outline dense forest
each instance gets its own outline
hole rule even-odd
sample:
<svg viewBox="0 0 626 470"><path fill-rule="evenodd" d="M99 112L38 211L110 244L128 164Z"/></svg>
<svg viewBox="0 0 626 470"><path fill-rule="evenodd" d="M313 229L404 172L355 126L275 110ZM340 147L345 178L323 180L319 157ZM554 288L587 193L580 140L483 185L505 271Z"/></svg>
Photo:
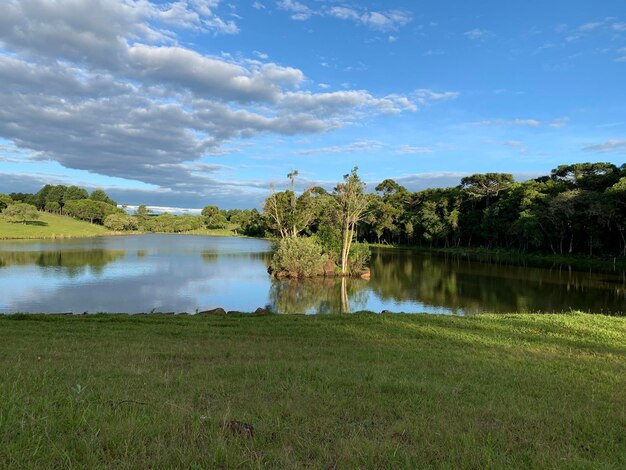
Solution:
<svg viewBox="0 0 626 470"><path fill-rule="evenodd" d="M412 192L390 179L385 180L375 187L375 192L366 194L367 205L357 224L357 237L360 241L433 247L469 247L502 248L563 254L612 255L626 256L626 163L619 167L609 163L582 163L559 166L548 175L520 183L515 182L511 174L501 173L476 174L462 178L460 186ZM294 206L291 202L293 190L272 194L265 204L265 212L270 230L277 234L289 229L294 234L301 233L323 235L333 225L332 196L322 188L314 187L299 195Z"/></svg>
<svg viewBox="0 0 626 470"><path fill-rule="evenodd" d="M462 178L460 186L412 192L390 179L384 180L360 200L364 205L354 224L356 239L363 242L431 247L469 247L502 248L561 254L611 255L626 256L626 164L619 166L608 163L581 163L559 166L548 175L523 182L515 182L511 174L501 173L476 174ZM281 192L273 192L266 200L263 211L234 209L221 210L214 206L206 206L200 216L162 214L154 215L143 205L131 216L99 189L90 193L76 186L46 185L36 194L16 193L0 196L0 210L16 203L30 204L38 210L62 214L104 225L113 230L136 230L160 232L184 232L202 228L236 227L238 233L250 236L312 236L328 245L338 236L337 204L342 204L335 191L329 192L320 187L311 187L297 196L294 182L297 175L296 170L288 175L291 180L291 188Z"/></svg>

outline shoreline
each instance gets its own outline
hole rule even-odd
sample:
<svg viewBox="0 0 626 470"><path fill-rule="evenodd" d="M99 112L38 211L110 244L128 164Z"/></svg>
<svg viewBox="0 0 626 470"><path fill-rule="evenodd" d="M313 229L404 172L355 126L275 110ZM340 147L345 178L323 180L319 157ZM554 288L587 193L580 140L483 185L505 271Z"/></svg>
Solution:
<svg viewBox="0 0 626 470"><path fill-rule="evenodd" d="M626 270L626 257L614 256L607 256L567 255L533 252L521 252L516 250L502 249L490 249L477 247L465 248L435 248L405 245L370 244L371 248L386 250L406 251L443 256L452 256L479 262L508 264L516 266L524 266L547 267L556 265L589 268L601 270L613 269Z"/></svg>

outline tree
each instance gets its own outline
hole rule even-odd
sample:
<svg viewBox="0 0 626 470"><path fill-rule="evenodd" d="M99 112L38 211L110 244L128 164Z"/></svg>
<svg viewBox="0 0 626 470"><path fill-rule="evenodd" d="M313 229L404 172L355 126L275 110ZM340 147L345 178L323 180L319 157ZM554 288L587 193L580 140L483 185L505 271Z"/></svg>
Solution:
<svg viewBox="0 0 626 470"><path fill-rule="evenodd" d="M506 173L486 173L484 174L475 174L461 179L461 186L472 198L477 199L486 198L486 205L489 206L490 199L496 196L505 188L514 182L513 175Z"/></svg>
<svg viewBox="0 0 626 470"><path fill-rule="evenodd" d="M63 196L63 203L66 204L70 201L88 199L89 195L86 190L77 186L69 186L66 190Z"/></svg>
<svg viewBox="0 0 626 470"><path fill-rule="evenodd" d="M87 220L91 223L95 222L100 224L104 221L105 217L116 212L116 208L108 204L99 201L95 201L88 199L82 199L78 200L71 200L65 203L64 210L67 214L81 220Z"/></svg>
<svg viewBox="0 0 626 470"><path fill-rule="evenodd" d="M24 224L28 221L32 221L39 218L39 214L36 207L34 205L23 203L15 203L7 206L2 212L2 216L8 221L14 223L20 222Z"/></svg>
<svg viewBox="0 0 626 470"><path fill-rule="evenodd" d="M59 203L54 201L50 201L45 204L44 209L47 212L54 213L58 213L61 211L61 207Z"/></svg>
<svg viewBox="0 0 626 470"><path fill-rule="evenodd" d="M338 184L335 188L333 193L337 206L342 238L341 259L341 271L342 275L348 274L348 258L353 240L357 223L361 220L367 206L367 199L364 193L365 185L360 179L357 173L359 167L354 167L352 171L343 177L344 182Z"/></svg>
<svg viewBox="0 0 626 470"><path fill-rule="evenodd" d="M103 225L107 228L111 230L118 231L124 231L137 230L138 226L135 218L126 214L120 213L115 213L107 216L104 220Z"/></svg>
<svg viewBox="0 0 626 470"><path fill-rule="evenodd" d="M221 212L217 206L210 206L210 205L203 208L201 214L204 219L204 224L208 229L215 228L225 228L227 221L225 217Z"/></svg>
<svg viewBox="0 0 626 470"><path fill-rule="evenodd" d="M8 206L14 203L13 199L9 196L5 194L0 193L0 212L6 208Z"/></svg>
<svg viewBox="0 0 626 470"><path fill-rule="evenodd" d="M100 189L95 189L91 194L89 198L92 200L106 203L111 205L117 207L117 202L111 199L104 191Z"/></svg>
<svg viewBox="0 0 626 470"><path fill-rule="evenodd" d="M551 171L551 179L563 181L569 184L572 188L576 188L599 191L603 191L617 182L620 177L620 172L618 167L608 162L600 162L596 163L579 163L571 165L561 165Z"/></svg>

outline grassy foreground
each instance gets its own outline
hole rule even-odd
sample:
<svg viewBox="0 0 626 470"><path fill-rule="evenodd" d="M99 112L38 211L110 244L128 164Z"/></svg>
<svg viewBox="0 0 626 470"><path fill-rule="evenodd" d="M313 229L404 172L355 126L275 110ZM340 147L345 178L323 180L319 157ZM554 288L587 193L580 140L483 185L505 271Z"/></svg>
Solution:
<svg viewBox="0 0 626 470"><path fill-rule="evenodd" d="M77 220L67 216L62 216L39 211L40 217L37 221L30 222L26 224L18 223L9 223L0 216L0 239L28 239L51 238L70 238L89 237L107 235L112 233L104 227L86 222Z"/></svg>
<svg viewBox="0 0 626 470"><path fill-rule="evenodd" d="M626 468L626 318L565 314L561 315L483 315L465 318L429 315L249 316L202 317L196 316L0 316L0 468L74 468L97 467L136 468L460 468Z"/></svg>

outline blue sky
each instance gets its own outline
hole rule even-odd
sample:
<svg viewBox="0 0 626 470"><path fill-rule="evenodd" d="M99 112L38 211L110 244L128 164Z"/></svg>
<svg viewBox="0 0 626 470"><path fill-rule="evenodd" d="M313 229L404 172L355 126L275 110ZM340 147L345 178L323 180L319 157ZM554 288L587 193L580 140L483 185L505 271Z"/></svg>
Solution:
<svg viewBox="0 0 626 470"><path fill-rule="evenodd" d="M318 183L329 188L355 165L371 189L384 178L393 178L413 190L457 184L462 176L478 172L512 172L519 181L544 174L560 164L588 161L625 162L626 147L626 7L622 1L584 2L422 1L348 2L328 0L286 0L231 2L208 0L161 2L142 0L7 0L0 23L0 192L33 191L46 183L79 184L90 188L103 187L121 203L197 208L211 203L225 207L253 207L261 205L272 184L283 189L288 171L299 169L299 189Z"/></svg>

